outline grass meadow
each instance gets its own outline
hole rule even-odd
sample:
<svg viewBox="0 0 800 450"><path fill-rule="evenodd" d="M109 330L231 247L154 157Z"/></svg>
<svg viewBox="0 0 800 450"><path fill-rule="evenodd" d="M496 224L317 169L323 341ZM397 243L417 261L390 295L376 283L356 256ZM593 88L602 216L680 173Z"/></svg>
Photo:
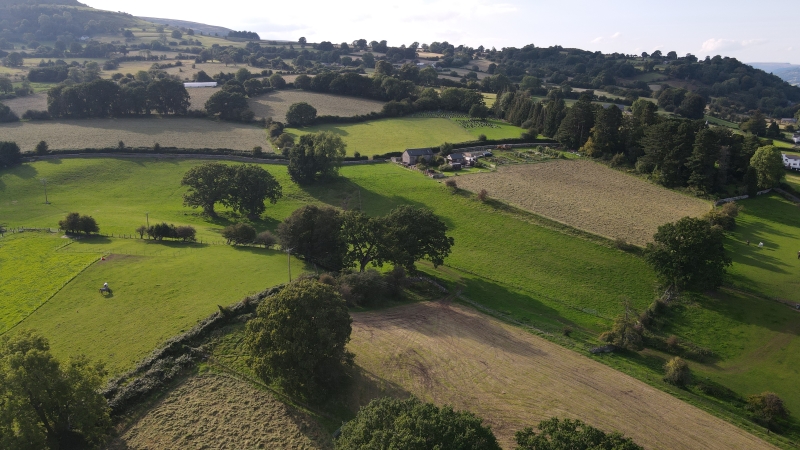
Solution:
<svg viewBox="0 0 800 450"><path fill-rule="evenodd" d="M655 275L640 257L615 249L610 242L493 200L482 203L465 190L454 194L438 182L394 165L343 166L340 178L324 185L301 187L290 183L284 166L264 165L283 185L284 199L268 207L264 217L255 223L257 229L273 229L297 207L310 203L363 209L370 215L383 215L402 203L430 208L446 222L456 242L451 255L439 269L421 263L421 269L461 292L462 298L489 313L535 327L556 340L580 350L597 343L596 336L608 328L626 300L642 311L658 292ZM112 372L124 370L166 338L186 329L221 306L233 303L246 294L286 281L286 256L276 251L203 244L158 243L131 239L99 238L78 241L56 252L54 248L64 240L57 236L31 234L31 239L44 239L42 243L25 243L25 247L51 253L44 262L69 257L84 258L60 275L43 270L41 282L55 287L101 255L113 255L82 272L16 328L37 328L50 338L56 353L63 356L80 352L105 361ZM0 173L0 215L7 226L52 227L70 210L92 215L105 233L131 234L149 211L149 221L194 225L203 241L219 240L219 229L236 220L230 211L220 208L221 217L213 222L181 204L180 177L200 160L108 159L70 159L30 163ZM800 396L794 386L798 368L800 316L788 307L756 296L725 290L718 294L689 296L676 307L664 332L713 350L717 357L707 364L691 363L697 375L714 379L744 396L771 389L784 398L791 411L800 411ZM741 202L745 208L727 244L734 257L731 280L742 289L753 289L767 295L796 299L792 291L797 249L791 247L797 224L797 208L774 196ZM661 368L666 356L645 353L602 357L601 361L662 389ZM96 290L107 281L115 292L113 298L103 298ZM47 178L51 205L44 204L40 178ZM566 325L575 330L571 339L558 337ZM0 242L5 247L21 237L7 235ZM761 253L753 253L756 239L766 242ZM301 262L293 261L294 274L301 272ZM750 249L741 247L743 239L751 239ZM692 394L669 391L683 399ZM2 314L7 317L11 305L5 304ZM40 264L34 257L23 264ZM11 285L12 293L25 287ZM9 258L4 249L0 258Z"/></svg>
<svg viewBox="0 0 800 450"><path fill-rule="evenodd" d="M299 136L320 131L329 131L341 136L347 145L347 155L353 155L356 151L363 155L370 155L401 151L410 148L437 146L445 142L455 143L476 140L480 134L485 134L488 139L518 138L523 129L497 121L498 128L485 127L466 129L453 120L444 118L394 118L355 124L332 124L298 128L289 128L286 132Z"/></svg>

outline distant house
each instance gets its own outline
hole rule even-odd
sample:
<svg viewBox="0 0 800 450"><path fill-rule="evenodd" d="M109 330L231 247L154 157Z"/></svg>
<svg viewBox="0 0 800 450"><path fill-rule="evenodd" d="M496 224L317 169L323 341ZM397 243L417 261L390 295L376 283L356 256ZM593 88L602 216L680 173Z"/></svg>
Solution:
<svg viewBox="0 0 800 450"><path fill-rule="evenodd" d="M782 118L779 122L783 125L794 125L798 123L797 119L793 118Z"/></svg>
<svg viewBox="0 0 800 450"><path fill-rule="evenodd" d="M465 164L466 162L466 158L464 153L452 153L446 157L447 162L452 165L455 164Z"/></svg>
<svg viewBox="0 0 800 450"><path fill-rule="evenodd" d="M402 162L407 165L415 165L419 157L425 158L425 161L429 161L433 158L434 154L433 150L430 148L419 148L417 149L407 149L403 152L402 157Z"/></svg>
<svg viewBox="0 0 800 450"><path fill-rule="evenodd" d="M800 144L800 134L796 134L792 136L794 137L792 138L795 144Z"/></svg>
<svg viewBox="0 0 800 450"><path fill-rule="evenodd" d="M796 170L800 170L800 156L782 154L784 166L788 169Z"/></svg>
<svg viewBox="0 0 800 450"><path fill-rule="evenodd" d="M212 87L217 87L218 83L216 82L187 82L183 84L185 88L193 88Z"/></svg>

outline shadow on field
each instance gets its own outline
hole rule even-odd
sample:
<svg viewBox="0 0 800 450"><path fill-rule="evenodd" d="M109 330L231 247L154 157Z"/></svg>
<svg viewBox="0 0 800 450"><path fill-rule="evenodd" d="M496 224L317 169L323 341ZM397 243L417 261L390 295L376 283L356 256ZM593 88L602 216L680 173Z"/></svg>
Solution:
<svg viewBox="0 0 800 450"><path fill-rule="evenodd" d="M308 194L319 201L334 207L348 210L359 209L370 215L383 215L387 214L396 207L402 205L409 205L417 207L425 207L424 203L411 201L400 196L388 197L369 190L347 178L341 176L325 183L300 187ZM452 227L452 223L447 222L443 217L448 227Z"/></svg>
<svg viewBox="0 0 800 450"><path fill-rule="evenodd" d="M211 217L201 214L195 214L195 216L200 218L205 221L208 225L215 225L208 227L208 230L218 233L222 232L223 228L246 220L252 224L259 232L264 230L275 231L280 221L270 216L262 216L257 219L252 221L229 211L218 212L217 217ZM268 210L265 214L269 214Z"/></svg>
<svg viewBox="0 0 800 450"><path fill-rule="evenodd" d="M723 289L717 292L705 294L696 298L697 302L703 307L742 323L768 329L772 331L800 336L800 315L788 311L788 307L773 302L769 300L738 292L727 291ZM785 309L788 314L784 313Z"/></svg>
<svg viewBox="0 0 800 450"><path fill-rule="evenodd" d="M362 407L366 405L375 398L390 397L404 399L410 397L411 393L398 384L382 378L357 365L349 369L348 368L349 382L347 386L343 391L341 401L346 404L349 411L353 416Z"/></svg>
<svg viewBox="0 0 800 450"><path fill-rule="evenodd" d="M730 247L732 254L732 258L735 262L740 264L759 268L778 273L790 273L783 268L791 267L773 254L777 250L769 244L765 243L764 248L758 248L757 244L752 242L749 246L744 243L738 242Z"/></svg>
<svg viewBox="0 0 800 450"><path fill-rule="evenodd" d="M800 226L800 212L797 207L792 204L781 201L781 197L776 194L771 194L768 196L759 198L752 200L747 200L740 202L744 208L743 212L751 216L768 221L776 222L787 226L796 227ZM761 224L759 223L747 224L744 229L748 230L755 225ZM737 234L744 234L737 229ZM743 235L744 239L749 238Z"/></svg>
<svg viewBox="0 0 800 450"><path fill-rule="evenodd" d="M62 162L61 158L47 158L49 159L45 159L44 161L49 164L58 165L62 164Z"/></svg>
<svg viewBox="0 0 800 450"><path fill-rule="evenodd" d="M10 173L20 178L25 179L31 179L37 176L38 172L32 165L28 164L22 164L11 171Z"/></svg>

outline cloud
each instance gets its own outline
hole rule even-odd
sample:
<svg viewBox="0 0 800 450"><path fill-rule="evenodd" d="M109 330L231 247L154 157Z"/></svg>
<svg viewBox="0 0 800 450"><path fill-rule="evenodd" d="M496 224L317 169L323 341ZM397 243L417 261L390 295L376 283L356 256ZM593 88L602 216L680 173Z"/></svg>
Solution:
<svg viewBox="0 0 800 450"><path fill-rule="evenodd" d="M590 41L590 42L594 44L598 44L605 41L610 41L615 40L621 36L621 32L615 32L615 33L607 37L601 36L598 37Z"/></svg>
<svg viewBox="0 0 800 450"><path fill-rule="evenodd" d="M707 40L702 44L700 52L702 53L721 52L725 52L741 50L745 48L764 44L769 41L762 39L744 40L740 41L728 39L719 39L713 38Z"/></svg>

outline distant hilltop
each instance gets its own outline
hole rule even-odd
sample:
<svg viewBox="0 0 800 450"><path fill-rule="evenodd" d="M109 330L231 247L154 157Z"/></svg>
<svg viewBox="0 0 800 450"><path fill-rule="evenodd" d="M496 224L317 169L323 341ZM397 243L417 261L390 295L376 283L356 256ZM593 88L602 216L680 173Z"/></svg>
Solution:
<svg viewBox="0 0 800 450"><path fill-rule="evenodd" d="M233 30L223 27L181 20L160 18L144 17L138 17L139 19L153 23L164 25L170 25L175 27L191 29L197 32L201 32L212 35L216 33L220 36L226 36Z"/></svg>
<svg viewBox="0 0 800 450"><path fill-rule="evenodd" d="M773 74L779 77L788 83L795 86L800 86L800 65L785 63L772 63L769 62L765 63L746 63L753 67Z"/></svg>

